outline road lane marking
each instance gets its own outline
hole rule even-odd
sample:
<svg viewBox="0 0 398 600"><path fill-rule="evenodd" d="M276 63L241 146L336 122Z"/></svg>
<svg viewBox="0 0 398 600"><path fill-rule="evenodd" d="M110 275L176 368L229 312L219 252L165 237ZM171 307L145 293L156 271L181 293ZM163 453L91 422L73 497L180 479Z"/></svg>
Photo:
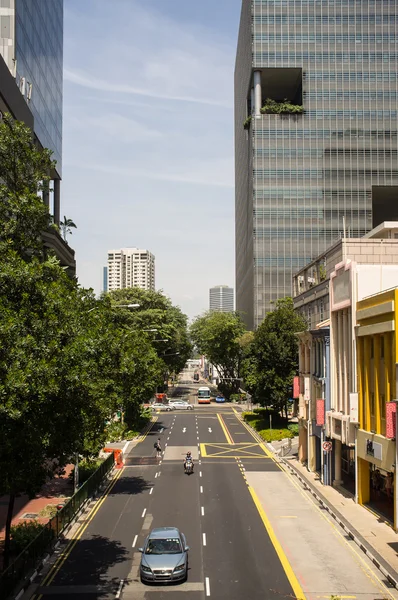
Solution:
<svg viewBox="0 0 398 600"><path fill-rule="evenodd" d="M144 518L147 510L146 507L143 511L142 516L142 518Z"/></svg>
<svg viewBox="0 0 398 600"><path fill-rule="evenodd" d="M203 493L203 486L200 486L200 493Z"/></svg>
<svg viewBox="0 0 398 600"><path fill-rule="evenodd" d="M218 419L223 431L226 438L228 444L232 445L234 443L230 433L229 432L227 427L222 417L218 412L217 415Z"/></svg>
<svg viewBox="0 0 398 600"><path fill-rule="evenodd" d="M204 508L202 505L201 510L201 515L204 516Z"/></svg>
<svg viewBox="0 0 398 600"><path fill-rule="evenodd" d="M305 600L305 595L297 578L279 541L276 536L271 524L264 510L256 493L252 487L248 485L248 489L252 497L254 503L261 518L265 528L278 556L286 575L293 590L296 599L301 600Z"/></svg>
<svg viewBox="0 0 398 600"><path fill-rule="evenodd" d="M134 548L138 538L138 535L135 535L132 545L133 549Z"/></svg>
<svg viewBox="0 0 398 600"><path fill-rule="evenodd" d="M106 488L102 497L95 505L87 517L87 519L78 529L74 537L67 545L64 551L60 555L49 572L43 580L40 587L49 586L67 559L73 549L83 534L106 499L123 472L124 472L124 468L117 472ZM38 599L42 598L41 593Z"/></svg>
<svg viewBox="0 0 398 600"><path fill-rule="evenodd" d="M124 584L124 580L122 579L120 582L118 590L115 597L117 599L119 599L121 594L122 589Z"/></svg>
<svg viewBox="0 0 398 600"><path fill-rule="evenodd" d="M200 470L199 476L202 477L202 472Z"/></svg>
<svg viewBox="0 0 398 600"><path fill-rule="evenodd" d="M206 533L204 533L202 534L203 542L203 546L206 546Z"/></svg>
<svg viewBox="0 0 398 600"><path fill-rule="evenodd" d="M207 578L206 576L205 580L206 596L210 596L210 584L208 576Z"/></svg>
<svg viewBox="0 0 398 600"><path fill-rule="evenodd" d="M153 487L152 487L149 492L150 496L151 495L153 491Z"/></svg>

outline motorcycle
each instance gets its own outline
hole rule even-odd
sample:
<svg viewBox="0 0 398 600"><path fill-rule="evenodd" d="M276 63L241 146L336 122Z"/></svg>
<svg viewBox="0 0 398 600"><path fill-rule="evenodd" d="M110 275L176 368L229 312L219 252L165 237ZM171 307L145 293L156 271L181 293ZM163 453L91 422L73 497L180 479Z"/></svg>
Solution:
<svg viewBox="0 0 398 600"><path fill-rule="evenodd" d="M191 460L186 460L184 469L185 473L189 475L193 473L193 464Z"/></svg>

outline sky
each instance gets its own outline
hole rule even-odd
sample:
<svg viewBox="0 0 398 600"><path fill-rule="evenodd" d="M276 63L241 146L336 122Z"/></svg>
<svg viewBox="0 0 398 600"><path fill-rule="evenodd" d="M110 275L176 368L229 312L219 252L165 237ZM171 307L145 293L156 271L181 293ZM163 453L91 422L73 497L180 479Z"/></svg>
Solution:
<svg viewBox="0 0 398 600"><path fill-rule="evenodd" d="M103 285L103 267L106 263L108 250L129 247L148 249L155 255L156 289L161 290L192 319L208 309L210 287L217 285L235 286L234 209L233 78L241 0L66 0L64 28L64 95L62 215L72 219L78 227L67 240L75 250L79 283L100 293Z"/></svg>

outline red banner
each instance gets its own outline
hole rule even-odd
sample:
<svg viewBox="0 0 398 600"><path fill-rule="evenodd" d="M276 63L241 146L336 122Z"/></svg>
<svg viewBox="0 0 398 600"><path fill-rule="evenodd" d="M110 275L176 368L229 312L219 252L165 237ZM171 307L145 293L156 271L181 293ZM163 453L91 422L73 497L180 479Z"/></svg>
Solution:
<svg viewBox="0 0 398 600"><path fill-rule="evenodd" d="M396 439L396 402L386 402L386 437L390 439Z"/></svg>
<svg viewBox="0 0 398 600"><path fill-rule="evenodd" d="M316 425L321 426L325 424L325 400L323 399L317 399L316 402Z"/></svg>
<svg viewBox="0 0 398 600"><path fill-rule="evenodd" d="M299 376L295 376L293 379L293 397L294 399L298 399L300 394L300 380Z"/></svg>

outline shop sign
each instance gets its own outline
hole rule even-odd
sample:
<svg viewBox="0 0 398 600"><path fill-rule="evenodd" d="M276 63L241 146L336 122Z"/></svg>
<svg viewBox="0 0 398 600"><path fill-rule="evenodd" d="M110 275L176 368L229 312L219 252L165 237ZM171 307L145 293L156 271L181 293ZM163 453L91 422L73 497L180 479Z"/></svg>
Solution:
<svg viewBox="0 0 398 600"><path fill-rule="evenodd" d="M321 426L325 425L325 400L323 399L317 399L316 402L316 425Z"/></svg>
<svg viewBox="0 0 398 600"><path fill-rule="evenodd" d="M389 439L396 439L396 402L386 402L386 437Z"/></svg>
<svg viewBox="0 0 398 600"><path fill-rule="evenodd" d="M370 439L366 439L366 455L370 456L376 459L381 461L382 459L382 445L379 443L377 443Z"/></svg>

